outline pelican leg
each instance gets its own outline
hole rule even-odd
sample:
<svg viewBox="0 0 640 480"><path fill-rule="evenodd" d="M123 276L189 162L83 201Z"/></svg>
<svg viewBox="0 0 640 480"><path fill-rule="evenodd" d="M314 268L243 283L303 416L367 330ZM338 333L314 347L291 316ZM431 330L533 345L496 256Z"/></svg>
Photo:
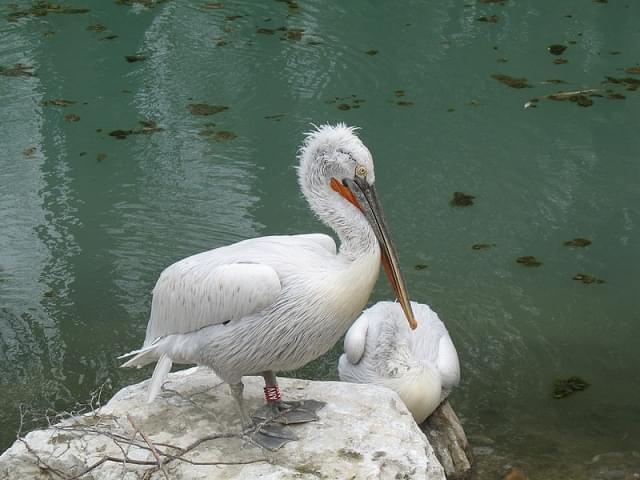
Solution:
<svg viewBox="0 0 640 480"><path fill-rule="evenodd" d="M296 440L299 438L285 426L271 423L257 418L254 421L247 413L244 403L243 395L244 387L243 382L230 384L230 389L232 394L238 405L242 421L244 431L254 443L269 450L276 450L290 441Z"/></svg>
<svg viewBox="0 0 640 480"><path fill-rule="evenodd" d="M273 371L267 371L262 373L265 380L265 398L268 404L254 413L253 418L285 424L290 424L305 423L319 420L316 412L325 406L325 402L310 400L288 402L282 401L280 394L276 376Z"/></svg>
<svg viewBox="0 0 640 480"><path fill-rule="evenodd" d="M241 381L238 383L230 384L230 388L232 395L236 401L238 405L241 417L242 423L244 428L249 428L253 426L253 423L246 411L243 398L244 385Z"/></svg>

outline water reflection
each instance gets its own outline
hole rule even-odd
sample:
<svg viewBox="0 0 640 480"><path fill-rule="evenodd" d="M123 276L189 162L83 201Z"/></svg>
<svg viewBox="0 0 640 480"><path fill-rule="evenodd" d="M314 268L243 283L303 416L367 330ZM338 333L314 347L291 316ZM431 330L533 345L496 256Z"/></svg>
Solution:
<svg viewBox="0 0 640 480"><path fill-rule="evenodd" d="M4 227L0 236L0 291L2 302L0 313L0 378L3 406L1 444L11 441L17 422L18 404L25 403L41 409L61 402L61 407L82 399L96 386L111 378L120 383L115 356L143 339L152 284L162 268L178 258L254 235L262 226L253 220L250 210L260 199L253 191L255 164L249 160L251 147L245 140L224 145L198 134L207 119L193 118L187 109L188 95L209 96L216 86L207 84L187 73L168 41L175 35L179 43L192 34L178 25L168 29L172 7L168 6L151 18L135 19L139 22L150 21L144 32L143 49L149 52L150 61L113 77L114 82L97 82L77 76L86 57L103 54L104 44L73 44L58 53L51 53L38 30L31 31L26 20L2 36L12 48L25 45L21 58L2 51L0 64L20 62L37 67L37 78L2 78L2 102L14 118L3 127L10 141L2 157L2 189L0 217ZM140 120L156 119L164 131L120 140L108 135L109 130L135 127ZM111 57L86 74L100 78L109 75L124 59ZM70 98L71 107L43 107L43 99ZM80 121L74 123L64 120L68 111L79 112ZM43 28L53 29L61 26L48 18ZM75 79L58 84L56 79ZM186 59L198 65L199 58Z"/></svg>

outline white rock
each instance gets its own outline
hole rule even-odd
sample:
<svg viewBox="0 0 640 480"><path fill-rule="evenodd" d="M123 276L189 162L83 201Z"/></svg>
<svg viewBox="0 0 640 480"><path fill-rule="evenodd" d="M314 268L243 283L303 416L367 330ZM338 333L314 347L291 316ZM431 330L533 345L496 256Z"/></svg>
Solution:
<svg viewBox="0 0 640 480"><path fill-rule="evenodd" d="M147 381L124 388L114 396L108 404L92 414L71 418L49 429L31 432L0 456L0 480L50 478L45 470L56 469L64 479L74 477L107 456L122 459L125 454L136 461L155 462L154 456L128 419L127 414L156 448L162 452L180 455L179 451L166 445L183 448L205 437L224 432L230 436L203 442L182 456L192 462L221 462L226 464L195 465L179 459L166 461L164 468L170 479L396 479L445 480L443 470L427 440L398 396L390 390L378 386L279 378L283 396L292 400L311 398L328 403L319 413L320 421L291 427L302 440L289 443L276 452L266 452L238 436L241 429L236 405L227 388L210 370L199 367L171 374L162 394L151 404L145 403ZM166 479L165 474L152 465L137 465L106 461L81 478L94 480L141 479ZM262 377L245 377L245 397L251 410L262 406ZM132 438L135 445L126 444Z"/></svg>

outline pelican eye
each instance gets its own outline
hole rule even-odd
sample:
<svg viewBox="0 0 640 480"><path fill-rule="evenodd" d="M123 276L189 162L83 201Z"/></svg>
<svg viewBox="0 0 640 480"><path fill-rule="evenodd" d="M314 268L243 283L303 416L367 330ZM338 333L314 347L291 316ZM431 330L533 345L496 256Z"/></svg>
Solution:
<svg viewBox="0 0 640 480"><path fill-rule="evenodd" d="M367 173L367 170L365 166L361 165L357 165L355 171L356 176L361 177L365 177Z"/></svg>

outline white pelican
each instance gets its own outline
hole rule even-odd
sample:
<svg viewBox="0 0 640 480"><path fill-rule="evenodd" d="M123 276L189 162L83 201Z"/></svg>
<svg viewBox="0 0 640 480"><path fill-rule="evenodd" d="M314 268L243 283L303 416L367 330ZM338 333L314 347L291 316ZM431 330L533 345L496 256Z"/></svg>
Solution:
<svg viewBox="0 0 640 480"><path fill-rule="evenodd" d="M342 381L358 383L370 383L385 386L397 392L418 423L422 423L449 394L460 378L460 368L456 350L446 328L438 316L428 305L411 302L412 309L418 322L418 327L413 332L408 328L399 304L392 302L379 302L362 313L349 329L344 340L344 351L339 360L339 376Z"/></svg>
<svg viewBox="0 0 640 480"><path fill-rule="evenodd" d="M332 237L322 234L259 237L194 255L174 263L162 272L153 291L151 311L143 347L122 357L132 357L123 366L138 367L157 361L149 387L149 402L157 395L173 362L208 366L228 384L238 404L244 427L253 425L243 406L243 375L262 374L265 380L265 397L270 418L286 423L298 423L318 419L314 412L323 404L310 402L295 405L282 403L275 375L276 371L296 369L327 352L345 332L366 304L378 276L381 260L410 325L415 328L416 324L397 259L374 187L375 176L372 155L349 126L321 126L307 136L299 152L298 180L301 191L317 217L334 230L340 239L339 251ZM268 448L276 448L296 437L290 430L272 423L254 432L254 440Z"/></svg>

